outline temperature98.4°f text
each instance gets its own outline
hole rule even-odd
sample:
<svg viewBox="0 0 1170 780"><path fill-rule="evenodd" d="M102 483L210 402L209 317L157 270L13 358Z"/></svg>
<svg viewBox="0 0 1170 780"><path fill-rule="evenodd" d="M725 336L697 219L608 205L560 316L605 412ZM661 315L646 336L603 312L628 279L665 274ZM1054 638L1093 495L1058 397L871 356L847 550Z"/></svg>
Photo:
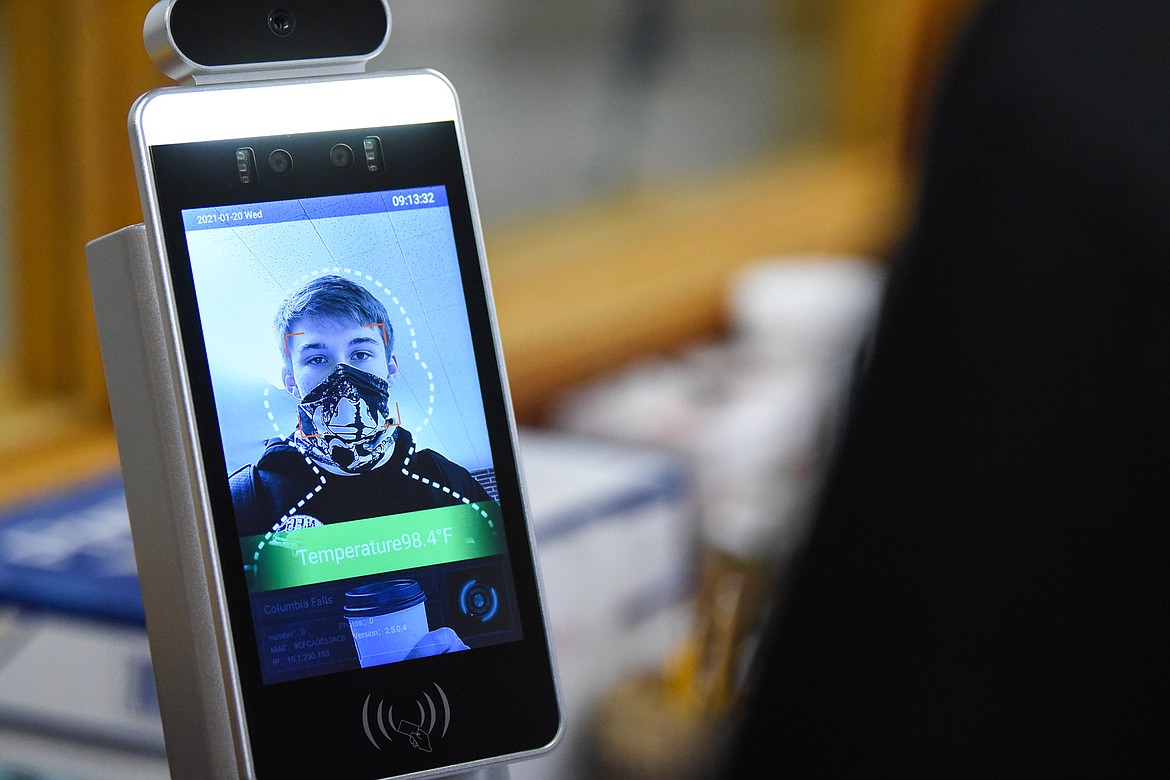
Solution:
<svg viewBox="0 0 1170 780"><path fill-rule="evenodd" d="M455 535L451 525L425 531L414 531L382 539L371 539L364 542L320 549L302 549L295 551L302 565L317 565L325 563L340 563L344 561L445 545L451 543Z"/></svg>

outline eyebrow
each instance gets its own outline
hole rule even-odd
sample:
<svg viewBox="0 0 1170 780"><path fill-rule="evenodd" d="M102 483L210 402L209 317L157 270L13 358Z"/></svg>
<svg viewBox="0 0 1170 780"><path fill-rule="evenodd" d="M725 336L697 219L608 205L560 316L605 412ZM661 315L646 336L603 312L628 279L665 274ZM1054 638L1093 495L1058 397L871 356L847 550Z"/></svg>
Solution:
<svg viewBox="0 0 1170 780"><path fill-rule="evenodd" d="M371 344L381 344L380 340L376 338L367 336L363 336L353 338L347 342L346 346L351 347L356 345ZM306 351L324 349L328 346L323 342L312 342L301 345L297 350L297 354L302 354Z"/></svg>

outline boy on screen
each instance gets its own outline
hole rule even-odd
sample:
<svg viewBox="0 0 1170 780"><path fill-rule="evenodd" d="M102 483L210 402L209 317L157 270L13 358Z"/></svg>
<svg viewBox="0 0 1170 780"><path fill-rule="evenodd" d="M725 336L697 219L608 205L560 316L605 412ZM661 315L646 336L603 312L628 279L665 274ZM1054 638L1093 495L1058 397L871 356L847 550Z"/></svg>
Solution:
<svg viewBox="0 0 1170 780"><path fill-rule="evenodd" d="M430 449L417 450L411 435L393 415L390 393L399 372L394 351L394 331L384 305L363 286L337 275L314 278L284 300L273 323L282 355L284 388L298 401L298 427L290 437L270 439L257 462L243 467L230 476L231 495L241 536L279 532L327 524L490 500L488 494L466 469Z"/></svg>

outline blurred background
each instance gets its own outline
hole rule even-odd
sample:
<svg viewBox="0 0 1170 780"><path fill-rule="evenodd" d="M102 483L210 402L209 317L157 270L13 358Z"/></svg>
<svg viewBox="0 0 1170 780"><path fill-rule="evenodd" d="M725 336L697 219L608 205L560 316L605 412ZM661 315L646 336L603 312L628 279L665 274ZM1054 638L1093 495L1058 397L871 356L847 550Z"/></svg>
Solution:
<svg viewBox="0 0 1170 780"><path fill-rule="evenodd" d="M515 778L685 777L717 762L716 738L698 756L664 746L732 719L753 630L799 540L805 510L828 452L841 393L881 295L885 266L905 226L922 117L938 71L973 2L955 0L392 0L393 36L376 69L435 68L450 78L460 95L571 728L553 756L514 767ZM126 111L141 92L170 83L148 62L140 30L152 0L0 0L0 493L0 673L0 772L71 778L159 776L164 767L139 611L132 604L98 609L43 595L79 568L65 552L69 539L100 539L119 564L95 572L133 577L128 530L85 267L85 242L141 219L126 133ZM82 648L112 663L107 684L59 679ZM583 581L613 583L584 593Z"/></svg>

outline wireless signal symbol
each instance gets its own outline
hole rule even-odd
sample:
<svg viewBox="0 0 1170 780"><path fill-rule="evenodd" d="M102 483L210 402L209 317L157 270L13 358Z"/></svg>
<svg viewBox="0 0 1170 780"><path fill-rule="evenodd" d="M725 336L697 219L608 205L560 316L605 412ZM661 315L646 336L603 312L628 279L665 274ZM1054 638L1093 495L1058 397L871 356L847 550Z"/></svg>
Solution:
<svg viewBox="0 0 1170 780"><path fill-rule="evenodd" d="M409 707L399 708L397 717L394 704L388 705L384 699L379 700L375 706L371 706L373 694L367 696L362 708L362 724L366 737L374 747L381 750L380 737L391 744L397 741L424 752L432 752L434 744L445 736L450 724L451 714L448 699L442 688L436 683L432 683L436 697L425 691Z"/></svg>

